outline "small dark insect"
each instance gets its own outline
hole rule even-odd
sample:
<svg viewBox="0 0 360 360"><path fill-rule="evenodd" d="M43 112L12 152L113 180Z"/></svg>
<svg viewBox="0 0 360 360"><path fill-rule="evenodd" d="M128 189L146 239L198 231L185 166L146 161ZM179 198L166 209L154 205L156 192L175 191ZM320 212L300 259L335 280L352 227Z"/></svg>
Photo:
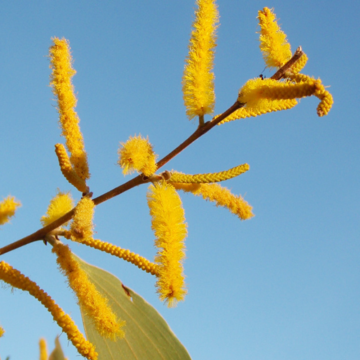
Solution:
<svg viewBox="0 0 360 360"><path fill-rule="evenodd" d="M267 77L262 74L260 74L259 77L263 80Z"/></svg>

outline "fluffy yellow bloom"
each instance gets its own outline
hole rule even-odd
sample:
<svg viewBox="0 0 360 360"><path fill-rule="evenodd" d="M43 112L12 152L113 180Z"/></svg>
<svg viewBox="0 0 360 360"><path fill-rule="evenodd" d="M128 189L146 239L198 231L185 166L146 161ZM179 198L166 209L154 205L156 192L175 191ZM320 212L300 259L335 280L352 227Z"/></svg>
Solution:
<svg viewBox="0 0 360 360"><path fill-rule="evenodd" d="M17 270L11 267L8 263L1 261L0 264L0 280L2 280L13 287L29 292L34 297L43 304L44 307L52 314L53 318L62 329L64 333L66 333L68 338L77 349L80 354L90 360L96 360L98 355L95 350L94 346L88 341L83 336L69 315L66 314L54 301L51 297L34 282Z"/></svg>
<svg viewBox="0 0 360 360"><path fill-rule="evenodd" d="M176 183L208 183L219 182L227 180L235 177L249 170L249 164L243 164L238 166L222 172L214 173L200 174L192 175L184 174L176 172L172 172L170 178L167 182Z"/></svg>
<svg viewBox="0 0 360 360"><path fill-rule="evenodd" d="M183 88L183 97L187 115L190 120L196 116L202 116L213 113L215 101L213 65L214 59L214 49L216 45L216 31L218 20L218 12L215 4L215 0L197 0L198 9L195 13L195 18L189 46L189 54L187 58L182 82Z"/></svg>
<svg viewBox="0 0 360 360"><path fill-rule="evenodd" d="M145 258L129 250L113 245L113 244L96 239L86 238L81 241L82 244L86 245L98 250L103 251L112 255L118 257L135 265L139 268L145 271L154 275L158 276L158 270L159 266L151 262ZM71 232L66 231L63 235L68 239L72 239Z"/></svg>
<svg viewBox="0 0 360 360"><path fill-rule="evenodd" d="M232 213L238 216L241 220L245 220L249 219L254 216L252 212L252 206L247 203L241 196L236 196L231 193L228 189L221 186L217 184L185 184L173 183L175 189L193 193L194 195L201 196L206 200L212 201L216 203L216 206L220 206L228 208Z"/></svg>
<svg viewBox="0 0 360 360"><path fill-rule="evenodd" d="M266 113L280 111L290 109L297 105L297 99L273 100L263 99L259 99L258 106L254 107L248 107L247 105L237 110L223 120L218 125L224 124L224 123L240 119L259 116ZM218 117L219 115L215 116Z"/></svg>
<svg viewBox="0 0 360 360"><path fill-rule="evenodd" d="M53 87L53 91L58 100L58 109L60 117L59 121L62 128L62 134L66 139L66 145L71 155L70 161L73 165L76 172L79 177L84 180L89 179L90 175L87 159L87 155L85 151L83 137L79 125L79 119L77 114L74 109L76 106L77 100L74 94L74 90L71 78L75 75L76 71L72 67L72 60L69 43L66 39L53 38L54 45L50 47L50 66L52 70L50 85Z"/></svg>
<svg viewBox="0 0 360 360"><path fill-rule="evenodd" d="M157 291L162 301L166 301L169 307L175 306L177 302L183 300L186 294L183 271L183 260L185 256L185 240L187 233L184 212L180 198L175 189L172 185L163 181L150 186L147 196L150 213L152 220L152 228L156 236L155 245L158 250L155 263L159 264L159 272L157 284Z"/></svg>
<svg viewBox="0 0 360 360"><path fill-rule="evenodd" d="M56 144L55 147L55 152L58 158L60 168L62 173L69 183L76 187L77 189L83 193L87 191L87 186L85 180L79 177L72 165L69 158L65 148L62 144Z"/></svg>
<svg viewBox="0 0 360 360"><path fill-rule="evenodd" d="M304 52L301 57L292 65L289 71L290 71L294 74L298 73L299 72L303 69L306 64L308 60L308 58L306 54Z"/></svg>
<svg viewBox="0 0 360 360"><path fill-rule="evenodd" d="M2 225L10 221L10 218L14 216L15 214L16 209L21 206L21 203L16 201L15 198L9 195L9 196L2 201L0 203L0 225Z"/></svg>
<svg viewBox="0 0 360 360"><path fill-rule="evenodd" d="M69 193L63 193L59 191L57 195L51 200L45 215L41 217L41 222L44 227L48 225L61 217L71 210L74 206L74 202Z"/></svg>
<svg viewBox="0 0 360 360"><path fill-rule="evenodd" d="M71 233L74 240L80 242L84 239L91 238L93 237L93 221L94 209L95 205L93 201L88 197L84 196L79 202L76 207L75 212L71 226Z"/></svg>
<svg viewBox="0 0 360 360"><path fill-rule="evenodd" d="M43 338L42 337L39 341L39 350L40 354L39 359L42 360L48 360L48 356L47 345L46 340Z"/></svg>
<svg viewBox="0 0 360 360"><path fill-rule="evenodd" d="M260 28L260 50L262 51L263 57L265 62L268 67L273 67L278 68L285 64L292 56L290 44L288 43L286 38L286 34L281 30L276 21L276 16L269 8L265 7L264 9L259 11L258 16Z"/></svg>
<svg viewBox="0 0 360 360"><path fill-rule="evenodd" d="M154 152L152 146L147 138L142 138L140 134L139 136L130 137L128 141L124 143L122 143L118 151L119 157L118 164L122 167L124 175L132 172L137 171L144 174L146 176L150 176L155 173L157 168L156 161L157 156Z"/></svg>
<svg viewBox="0 0 360 360"><path fill-rule="evenodd" d="M124 333L121 327L125 325L124 321L120 322L112 311L108 304L108 300L101 295L96 289L93 283L91 283L86 274L80 267L77 261L74 259L68 246L62 244L59 242L53 246L53 251L57 256L57 262L61 270L68 280L69 285L76 295L80 306L87 314L92 319L97 330L101 335L109 338L115 340L116 337L123 337Z"/></svg>
<svg viewBox="0 0 360 360"><path fill-rule="evenodd" d="M5 331L3 328L3 327L0 326L0 337L2 337L4 335Z"/></svg>
<svg viewBox="0 0 360 360"><path fill-rule="evenodd" d="M247 82L240 90L238 98L238 101L246 104L246 109L265 109L269 101L289 100L299 98L315 95L321 100L317 110L319 117L327 114L331 108L333 102L331 94L326 91L320 80L316 80L312 78L305 76L306 81L296 82L298 83L286 82L281 82L271 79L263 79L257 78L249 80Z"/></svg>

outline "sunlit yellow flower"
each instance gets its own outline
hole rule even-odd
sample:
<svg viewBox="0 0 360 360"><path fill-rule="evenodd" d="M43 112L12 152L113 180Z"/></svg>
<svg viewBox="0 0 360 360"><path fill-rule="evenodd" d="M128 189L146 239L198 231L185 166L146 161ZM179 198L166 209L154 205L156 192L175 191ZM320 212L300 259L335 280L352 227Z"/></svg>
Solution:
<svg viewBox="0 0 360 360"><path fill-rule="evenodd" d="M183 86L183 97L187 116L191 119L196 116L202 116L213 113L215 101L213 65L214 59L214 49L216 45L216 31L218 20L218 12L215 4L215 0L197 0L198 8L195 13L195 18L189 46L189 54L187 58L182 82Z"/></svg>
<svg viewBox="0 0 360 360"><path fill-rule="evenodd" d="M265 62L268 67L273 67L278 68L285 64L292 56L290 44L288 43L286 38L286 34L281 30L276 21L276 16L269 8L265 7L264 9L259 11L258 16L260 28L260 48L262 52L263 56Z"/></svg>
<svg viewBox="0 0 360 360"><path fill-rule="evenodd" d="M169 307L175 306L178 301L183 300L186 294L183 271L183 260L185 256L185 240L187 233L184 212L180 198L173 186L163 181L150 186L147 196L152 220L152 228L156 236L155 245L158 251L155 261L159 265L158 272L157 291L162 301L166 301Z"/></svg>
<svg viewBox="0 0 360 360"><path fill-rule="evenodd" d="M39 341L39 350L40 354L39 359L42 360L48 360L47 344L45 339L43 338L42 337Z"/></svg>
<svg viewBox="0 0 360 360"><path fill-rule="evenodd" d="M72 165L69 158L65 148L63 144L56 144L55 147L55 152L58 158L60 168L62 173L69 183L76 187L76 188L84 194L87 190L87 186L85 180L79 177Z"/></svg>
<svg viewBox="0 0 360 360"><path fill-rule="evenodd" d="M3 327L0 326L0 337L2 337L4 335L5 331L3 328Z"/></svg>
<svg viewBox="0 0 360 360"><path fill-rule="evenodd" d="M228 189L223 187L218 184L185 184L173 183L175 189L193 193L195 195L202 196L206 200L215 202L217 206L227 207L232 213L238 216L241 220L245 220L249 219L254 216L252 212L252 206L247 203L241 196L236 196L231 193Z"/></svg>
<svg viewBox="0 0 360 360"><path fill-rule="evenodd" d="M156 161L157 156L154 152L152 146L147 138L142 138L140 134L139 136L130 137L125 143L121 143L121 145L118 151L119 157L118 164L122 167L124 175L132 172L137 171L144 174L146 176L150 176L155 173L157 168Z"/></svg>
<svg viewBox="0 0 360 360"><path fill-rule="evenodd" d="M0 225L2 225L10 221L10 218L14 216L15 214L16 209L21 206L21 203L15 200L15 198L9 195L9 196L2 201L0 203Z"/></svg>
<svg viewBox="0 0 360 360"><path fill-rule="evenodd" d="M57 256L57 262L61 270L68 280L69 285L76 295L80 306L93 321L97 330L101 335L115 340L116 337L123 337L124 333L121 327L125 325L125 321L118 321L108 304L108 300L101 295L96 289L93 283L90 282L87 275L80 267L77 261L74 259L68 246L62 244L59 242L54 244L53 251Z"/></svg>
<svg viewBox="0 0 360 360"><path fill-rule="evenodd" d="M74 206L74 202L69 193L63 193L59 191L57 195L51 200L47 210L47 214L41 217L41 222L44 227L48 225L64 215L71 210Z"/></svg>
<svg viewBox="0 0 360 360"><path fill-rule="evenodd" d="M57 98L58 102L59 119L62 129L62 134L66 139L66 145L71 155L70 160L73 165L76 172L79 177L84 180L89 179L90 175L87 159L87 155L85 151L83 137L79 125L79 119L77 114L74 109L76 106L77 100L74 94L74 90L71 78L75 75L76 71L72 67L72 60L69 43L66 39L55 38L53 38L54 45L50 47L50 66L52 70L51 79L50 83Z"/></svg>
<svg viewBox="0 0 360 360"><path fill-rule="evenodd" d="M94 229L93 220L95 204L88 196L84 196L79 202L75 208L75 212L71 226L71 232L73 239L80 242L84 239L93 237L93 227Z"/></svg>
<svg viewBox="0 0 360 360"><path fill-rule="evenodd" d="M44 307L52 314L53 318L66 334L67 334L68 338L77 349L79 353L88 359L92 360L96 360L98 355L95 350L94 346L88 341L83 336L69 315L66 314L54 301L51 297L34 282L17 270L11 267L8 263L1 261L0 264L0 280L2 280L13 287L29 292L34 297L43 304Z"/></svg>

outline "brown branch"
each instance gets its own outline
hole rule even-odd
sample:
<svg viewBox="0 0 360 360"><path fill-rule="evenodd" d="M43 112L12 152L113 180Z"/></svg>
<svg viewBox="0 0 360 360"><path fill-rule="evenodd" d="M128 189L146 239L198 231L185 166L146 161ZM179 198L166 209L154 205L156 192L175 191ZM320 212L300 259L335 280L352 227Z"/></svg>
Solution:
<svg viewBox="0 0 360 360"><path fill-rule="evenodd" d="M181 144L157 163L158 170L192 143L210 130L233 112L245 105L236 101L229 109L217 117L207 122L201 126ZM47 234L71 219L73 217L75 209L72 209L71 211L52 223L38 230L32 234L21 239L4 247L0 248L0 255L1 255L36 241L43 240ZM148 178L141 174L129 181L101 195L93 200L96 205L106 201L132 188L150 181ZM296 51L291 59L270 78L278 80L284 76L286 71L290 69L293 65L303 54L301 47L299 47Z"/></svg>

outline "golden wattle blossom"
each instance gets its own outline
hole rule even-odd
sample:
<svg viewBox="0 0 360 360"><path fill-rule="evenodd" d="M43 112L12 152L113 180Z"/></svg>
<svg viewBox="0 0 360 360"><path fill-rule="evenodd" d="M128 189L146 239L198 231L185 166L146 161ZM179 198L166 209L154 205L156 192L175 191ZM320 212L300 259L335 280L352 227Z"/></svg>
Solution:
<svg viewBox="0 0 360 360"><path fill-rule="evenodd" d="M59 120L62 130L62 134L66 140L66 145L71 155L70 160L77 174L81 179L85 180L90 178L89 169L87 159L87 155L85 151L83 137L79 125L80 120L75 110L77 100L74 93L74 88L71 79L76 73L72 66L72 60L69 43L66 39L55 38L53 38L54 45L50 47L50 66L52 70L50 85L53 87L53 91L58 101Z"/></svg>
<svg viewBox="0 0 360 360"><path fill-rule="evenodd" d="M48 225L61 217L71 210L74 206L74 202L69 193L63 193L59 191L57 195L51 200L45 215L41 217L41 222L44 227Z"/></svg>
<svg viewBox="0 0 360 360"><path fill-rule="evenodd" d="M9 195L9 196L2 201L0 203L0 225L2 225L10 221L10 218L14 216L17 208L21 206L21 203L15 200L15 198Z"/></svg>
<svg viewBox="0 0 360 360"><path fill-rule="evenodd" d="M286 34L281 30L276 21L276 15L268 8L266 7L258 12L258 16L260 28L260 48L263 54L264 61L269 68L273 67L278 68L285 64L292 56L290 44L288 43L286 38Z"/></svg>
<svg viewBox="0 0 360 360"><path fill-rule="evenodd" d="M187 235L187 229L184 212L180 198L175 189L171 184L162 181L149 186L149 191L147 195L150 212L152 219L152 228L156 237L155 244L158 251L155 261L159 266L158 269L157 291L161 300L166 302L169 307L175 306L178 301L184 300L186 293L183 271L183 261L185 257L185 239Z"/></svg>
<svg viewBox="0 0 360 360"><path fill-rule="evenodd" d="M118 152L119 157L118 164L122 167L124 175L136 171L142 173L146 176L150 176L154 174L157 168L156 161L157 156L154 152L152 146L147 138L142 138L140 134L139 136L130 137L125 143L121 143Z"/></svg>
<svg viewBox="0 0 360 360"><path fill-rule="evenodd" d="M189 54L187 58L182 81L183 97L187 115L190 120L196 116L203 116L214 112L215 99L213 66L214 60L214 49L216 45L216 31L219 14L214 0L197 0L197 4L198 8L195 13L195 18L189 46Z"/></svg>
<svg viewBox="0 0 360 360"><path fill-rule="evenodd" d="M40 352L39 360L48 360L48 356L47 345L46 340L43 338L42 337L39 341L39 354Z"/></svg>

